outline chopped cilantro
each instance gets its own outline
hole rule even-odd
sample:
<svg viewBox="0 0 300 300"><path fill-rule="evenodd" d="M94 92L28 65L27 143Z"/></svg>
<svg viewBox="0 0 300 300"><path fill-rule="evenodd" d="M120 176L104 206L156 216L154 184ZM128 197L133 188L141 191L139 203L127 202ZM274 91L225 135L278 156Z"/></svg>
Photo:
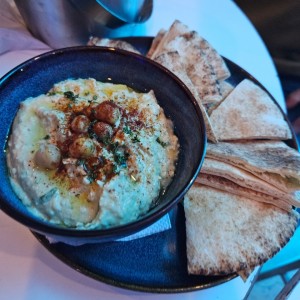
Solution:
<svg viewBox="0 0 300 300"><path fill-rule="evenodd" d="M136 134L132 139L132 141L133 143L140 142L140 140Z"/></svg>
<svg viewBox="0 0 300 300"><path fill-rule="evenodd" d="M94 180L96 179L98 175L98 171L96 170L91 170L88 172L88 176L87 177L90 182L96 181Z"/></svg>
<svg viewBox="0 0 300 300"><path fill-rule="evenodd" d="M68 92L64 92L64 96L68 99L72 101L74 101L79 97L78 93L77 95L73 95L75 94L71 91L66 91Z"/></svg>
<svg viewBox="0 0 300 300"><path fill-rule="evenodd" d="M129 126L125 125L123 128L123 132L129 135L130 136L133 143L140 142L140 140L136 134L134 136L134 134L130 128Z"/></svg>
<svg viewBox="0 0 300 300"><path fill-rule="evenodd" d="M127 134L132 135L132 132L130 128L129 129L129 125L128 127L127 125L123 127L123 132Z"/></svg>
<svg viewBox="0 0 300 300"><path fill-rule="evenodd" d="M118 174L119 172L119 170L118 165L114 164L113 168L113 172L114 174Z"/></svg>
<svg viewBox="0 0 300 300"><path fill-rule="evenodd" d="M121 167L126 167L126 163L129 155L126 153L124 154L116 152L114 155L114 158L118 166L119 165Z"/></svg>
<svg viewBox="0 0 300 300"><path fill-rule="evenodd" d="M159 137L155 140L163 147L166 147L168 144L165 142L161 141Z"/></svg>

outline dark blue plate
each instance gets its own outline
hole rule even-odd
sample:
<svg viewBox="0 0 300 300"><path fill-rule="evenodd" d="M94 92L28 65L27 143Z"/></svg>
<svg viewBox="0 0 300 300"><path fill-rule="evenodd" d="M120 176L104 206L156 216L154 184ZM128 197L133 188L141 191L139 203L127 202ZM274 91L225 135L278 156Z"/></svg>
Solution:
<svg viewBox="0 0 300 300"><path fill-rule="evenodd" d="M44 236L34 233L37 239L53 254L62 261L81 273L100 281L116 286L124 288L147 292L162 293L188 292L189 291L203 289L215 286L226 282L236 277L238 274L232 274L225 276L200 276L188 275L187 270L185 223L183 205L179 204L169 213L171 221L172 229L148 237L126 242L111 242L103 244L88 244L80 246L72 246L62 243L50 244ZM226 59L226 63L230 70L232 75L228 81L235 85L245 78L249 78L261 86L252 76L238 66ZM144 54L151 45L152 38L130 38L126 39L140 51ZM298 148L295 137L287 142L291 147Z"/></svg>

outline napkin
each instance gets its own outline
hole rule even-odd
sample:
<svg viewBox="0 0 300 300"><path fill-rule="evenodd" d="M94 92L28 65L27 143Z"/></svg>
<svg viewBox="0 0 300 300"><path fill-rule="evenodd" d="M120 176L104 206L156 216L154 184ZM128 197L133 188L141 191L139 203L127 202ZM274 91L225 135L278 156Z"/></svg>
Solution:
<svg viewBox="0 0 300 300"><path fill-rule="evenodd" d="M171 224L169 214L166 214L156 222L142 230L137 232L137 233L115 240L117 242L125 242L141 238L161 232L171 229ZM68 244L74 246L79 246L88 243L97 243L97 241L85 242L87 241L73 241L71 242L63 239L63 238L59 239L55 239L51 237L46 237L50 243L56 243L60 242Z"/></svg>

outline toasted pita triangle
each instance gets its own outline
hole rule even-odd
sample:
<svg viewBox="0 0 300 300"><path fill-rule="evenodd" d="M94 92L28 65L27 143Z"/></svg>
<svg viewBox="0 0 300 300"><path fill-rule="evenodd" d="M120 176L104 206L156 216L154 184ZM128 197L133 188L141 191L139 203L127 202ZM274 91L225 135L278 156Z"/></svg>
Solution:
<svg viewBox="0 0 300 300"><path fill-rule="evenodd" d="M164 47L167 51L173 50L177 50L182 59L183 64L189 77L197 90L200 97L203 103L218 103L222 98L221 94L218 80L215 72L210 62L201 50L200 47L200 42L201 40L195 32L191 32L177 36Z"/></svg>
<svg viewBox="0 0 300 300"><path fill-rule="evenodd" d="M211 141L213 142L217 142L217 140L212 127L208 116L204 107L203 106L196 89L195 88L186 73L183 71L184 69L181 62L181 58L177 51L173 52L165 52L160 55L156 57L155 61L159 63L168 69L181 79L182 81L187 87L191 92L195 98L199 106L203 116L206 127L207 134L207 138Z"/></svg>
<svg viewBox="0 0 300 300"><path fill-rule="evenodd" d="M294 232L298 221L298 214L294 211L287 212L270 205L250 200L245 197L235 195L206 186L194 186L189 191L184 200L184 207L186 218L186 228L188 271L191 274L206 275L220 275L229 274L247 269L248 270L262 264L273 256L287 243Z"/></svg>
<svg viewBox="0 0 300 300"><path fill-rule="evenodd" d="M219 85L219 81L229 77L230 73L223 59L211 46L208 42L201 37L194 31L189 30L187 26L178 21L175 21L167 32L163 32L163 35L159 33L159 37L155 38L149 51L147 56L155 60L156 57L166 52L172 52L177 51L180 55L183 66L189 77L197 90L200 97L203 103L218 103L223 97Z"/></svg>
<svg viewBox="0 0 300 300"><path fill-rule="evenodd" d="M176 19L170 27L168 31L160 30L158 34L155 38L149 51L147 56L153 59L161 52L170 51L179 51L179 49L168 49L171 41L182 35L182 36L186 35L186 37L190 36L189 40L192 42L193 46L200 50L202 54L210 63L218 80L224 80L230 77L230 72L228 69L226 64L223 59L216 50L212 47L208 41L203 38L196 32L189 29L188 26L177 20ZM157 41L158 38L159 44Z"/></svg>
<svg viewBox="0 0 300 300"><path fill-rule="evenodd" d="M242 196L246 197L254 201L270 204L275 206L288 212L292 210L292 205L285 201L280 198L277 198L254 190L243 187L229 180L222 177L211 175L205 174L201 174L197 179L195 185L199 184L216 188L221 191L227 192L235 195ZM298 205L299 207L299 202Z"/></svg>
<svg viewBox="0 0 300 300"><path fill-rule="evenodd" d="M300 205L300 201L296 195L286 193L276 187L261 179L255 176L251 173L245 170L238 168L233 165L229 164L225 162L206 157L202 166L200 176L203 174L211 175L221 177L229 180L242 187L275 197L284 200L291 205L299 207Z"/></svg>
<svg viewBox="0 0 300 300"><path fill-rule="evenodd" d="M218 139L224 141L228 140L247 139L276 139L283 140L292 138L292 134L288 124L285 120L281 111L271 98L265 91L248 79L244 79L241 83L239 83L229 95L211 112L210 117Z"/></svg>
<svg viewBox="0 0 300 300"><path fill-rule="evenodd" d="M208 143L207 152L207 157L226 162L251 173L272 185L285 192L293 192L300 189L300 155L298 151L288 146L283 141L247 141L243 142L221 142L217 144Z"/></svg>

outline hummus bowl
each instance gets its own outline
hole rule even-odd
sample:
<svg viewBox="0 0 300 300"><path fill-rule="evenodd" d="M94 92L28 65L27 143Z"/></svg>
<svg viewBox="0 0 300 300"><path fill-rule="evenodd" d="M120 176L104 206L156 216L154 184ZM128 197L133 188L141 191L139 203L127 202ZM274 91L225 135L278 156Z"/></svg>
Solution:
<svg viewBox="0 0 300 300"><path fill-rule="evenodd" d="M132 234L147 227L164 215L178 203L191 186L200 170L205 155L206 137L204 121L196 101L183 83L169 71L160 65L138 54L112 48L83 46L55 50L38 56L23 63L5 75L0 81L0 107L1 125L0 129L1 155L0 175L2 179L0 187L0 207L5 213L30 229L58 240L75 241L109 241ZM103 147L97 154L101 152L102 162L111 160L111 173L114 178L122 176L133 181L132 187L138 179L157 171L155 164L162 165L166 158L162 155L143 161L138 175L130 166L131 160L137 161L132 153L142 151L138 148L144 148L155 154L171 143L170 139L166 142L157 133L168 127L167 119L171 121L174 134L171 139L175 138L179 146L174 168L167 172L172 173L171 180L167 181L166 188L159 192L148 208L140 213L136 218L128 217L135 202L131 200L144 190L146 196L156 190L159 183L156 178L144 180L148 184L134 191L119 188L121 192L112 196L116 201L110 201L111 187L105 190L107 206L122 205L128 202L128 206L121 222L110 222L113 214L104 220L105 226L75 226L76 220L67 218L70 211L66 211L66 222L63 226L54 220L63 220L65 208L55 203L48 206L55 209L45 218L41 218L32 206L36 198L52 203L56 189L50 189L42 198L35 195L44 191L44 186L37 186L38 181L31 178L38 173L26 172L32 167L23 156L22 152L32 141L31 137L26 138L26 131L33 131L45 137L42 146L43 150L33 150L38 167L52 168L45 159L44 153L55 153L56 157L52 162L58 168L63 165L70 166L58 174L69 173L83 172L85 180L101 181L108 174L94 178L94 166L87 168L87 152ZM19 117L19 111L24 110L31 111L32 99L37 99L37 115L48 115L47 105L39 95L45 95L54 101L62 98L67 116L72 115L70 123L70 149L65 152L65 140L59 150L47 142L58 138L40 130L40 124L35 122L31 115ZM155 108L148 111L152 112L162 110L165 116L159 130L157 122L161 117L154 119L146 131L154 135L155 147L152 148L144 131L134 131L140 120L133 122L135 118L134 110L125 113L126 109L122 107L122 96L116 96L116 91L125 88L130 95L136 92L146 100L142 107L149 107L149 98L155 95ZM109 99L101 104L84 84L104 87L105 91L113 86L114 100ZM97 123L105 124L104 128L119 138L115 141L104 137L90 147L85 142L92 143L91 136L104 129ZM46 129L61 126L55 123L60 116L60 112L43 121ZM80 197L67 186L64 193L67 203L70 196L76 199L69 206L73 205ZM21 164L24 171L18 178L15 185L11 180L12 174ZM86 112L92 102L96 110L101 106L101 112L93 118ZM108 107L108 111L113 109L113 117L106 122L107 114L101 118L103 107ZM77 85L83 85L82 91L77 94L66 87ZM64 153L73 153L71 158L66 155L57 162L57 153L60 149ZM28 189L25 199L15 186L20 185ZM77 105L84 97L88 104L83 111ZM120 147L120 138L133 142ZM87 131L81 132L81 126L88 119ZM83 215L78 209L78 216L85 220L90 214ZM70 112L70 107L76 108L76 115ZM30 98L29 104L24 105L23 101ZM127 162L129 171L124 170ZM127 116L124 120L118 115ZM113 212L119 210L112 207ZM58 181L56 172L54 178ZM22 140L19 148L18 141ZM78 170L73 171L75 165Z"/></svg>

